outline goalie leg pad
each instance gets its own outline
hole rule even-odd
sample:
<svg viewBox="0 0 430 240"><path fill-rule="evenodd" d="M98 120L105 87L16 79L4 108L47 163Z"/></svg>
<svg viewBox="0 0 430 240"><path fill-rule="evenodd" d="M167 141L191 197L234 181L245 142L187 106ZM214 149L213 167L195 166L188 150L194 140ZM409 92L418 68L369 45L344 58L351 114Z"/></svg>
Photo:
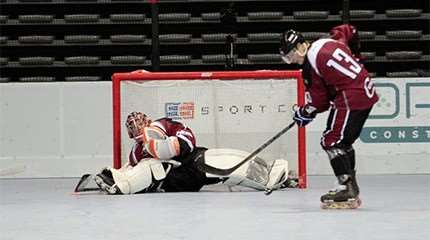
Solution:
<svg viewBox="0 0 430 240"><path fill-rule="evenodd" d="M111 169L113 178L115 182L115 184L120 190L124 194L133 194L144 190L151 186L153 182L153 178L156 180L161 180L166 177L166 173L160 161L153 159L141 161L135 166L131 168L128 168L122 171L114 169Z"/></svg>
<svg viewBox="0 0 430 240"><path fill-rule="evenodd" d="M288 161L284 159L278 159L276 160L275 160L269 174L269 180L266 186L268 189L275 190L280 188L283 183L287 180L288 176Z"/></svg>
<svg viewBox="0 0 430 240"><path fill-rule="evenodd" d="M251 160L242 166L232 173L224 183L229 186L237 186L237 185L251 188L262 191L266 189L266 184L268 180L268 171L267 166L265 162L259 158Z"/></svg>
<svg viewBox="0 0 430 240"><path fill-rule="evenodd" d="M269 179L269 170L268 163L261 158L255 157L255 158L244 164L227 177L229 178L222 183L231 186L238 186L236 185L252 188L258 190L266 190L266 185ZM247 157L249 153L244 151L233 149L210 149L205 152L205 163L212 166L219 168L229 168L235 165ZM207 177L221 177L213 174L206 173Z"/></svg>

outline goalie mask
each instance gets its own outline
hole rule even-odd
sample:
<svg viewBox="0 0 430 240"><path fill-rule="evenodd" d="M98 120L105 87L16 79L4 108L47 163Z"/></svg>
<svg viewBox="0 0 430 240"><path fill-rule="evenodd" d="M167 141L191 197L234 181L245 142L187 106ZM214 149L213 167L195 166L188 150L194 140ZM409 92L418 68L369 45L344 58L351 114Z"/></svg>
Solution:
<svg viewBox="0 0 430 240"><path fill-rule="evenodd" d="M293 63L294 62L292 60L296 52L300 54L300 56L304 56L306 52L306 50L303 54L302 52L298 51L299 44L305 43L305 40L302 34L293 30L288 30L282 34L280 45L280 49L279 49L281 57L282 57L283 61L289 64Z"/></svg>
<svg viewBox="0 0 430 240"><path fill-rule="evenodd" d="M130 138L135 138L139 136L143 133L143 128L147 126L151 123L151 121L144 113L140 112L131 112L127 117L126 123L125 124Z"/></svg>

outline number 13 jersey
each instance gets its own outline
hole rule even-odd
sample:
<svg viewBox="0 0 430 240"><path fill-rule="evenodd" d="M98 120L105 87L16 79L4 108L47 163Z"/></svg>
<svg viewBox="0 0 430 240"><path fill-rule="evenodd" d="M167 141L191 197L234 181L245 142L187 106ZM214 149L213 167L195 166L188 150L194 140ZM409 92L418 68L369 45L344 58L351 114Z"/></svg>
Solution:
<svg viewBox="0 0 430 240"><path fill-rule="evenodd" d="M379 100L367 70L357 60L352 54L349 48L341 41L330 39L319 39L310 46L303 65L303 77L305 81L306 91L306 99L308 103L317 108L317 112L322 112L333 106L338 109L355 110L369 109Z"/></svg>

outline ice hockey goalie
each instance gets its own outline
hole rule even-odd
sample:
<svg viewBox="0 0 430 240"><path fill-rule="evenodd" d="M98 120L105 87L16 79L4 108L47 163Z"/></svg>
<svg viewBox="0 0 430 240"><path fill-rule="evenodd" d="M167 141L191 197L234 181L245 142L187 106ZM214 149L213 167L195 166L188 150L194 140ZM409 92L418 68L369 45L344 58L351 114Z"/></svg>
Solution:
<svg viewBox="0 0 430 240"><path fill-rule="evenodd" d="M106 168L96 175L95 180L100 189L109 194L129 194L155 192L166 192L199 191L203 186L217 183L232 186L241 186L259 190L275 190L283 187L295 185L295 179L288 179L288 163L284 158L270 161L255 157L228 176L219 176L203 172L198 168L196 160L203 157L206 164L219 168L229 168L238 163L249 155L247 152L235 149L208 149L201 147L197 147L195 137L191 129L179 122L168 118L164 118L153 121L143 113L133 112L127 118L126 126L130 138L134 139L135 143L131 149L128 163L120 169Z"/></svg>

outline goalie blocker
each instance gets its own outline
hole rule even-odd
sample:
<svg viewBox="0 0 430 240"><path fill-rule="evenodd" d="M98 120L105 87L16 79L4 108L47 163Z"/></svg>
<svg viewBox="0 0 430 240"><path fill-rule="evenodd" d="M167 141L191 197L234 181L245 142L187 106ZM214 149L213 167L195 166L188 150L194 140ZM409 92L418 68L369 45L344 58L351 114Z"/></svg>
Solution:
<svg viewBox="0 0 430 240"><path fill-rule="evenodd" d="M232 167L248 156L249 152L233 149L209 149L198 147L189 155L190 161L183 161L184 165L174 160L165 160L149 158L144 159L134 166L126 165L120 169L106 168L94 178L100 188L110 194L129 194L155 192L167 192L198 191L205 185L220 183L230 186L241 186L263 191L272 191L288 185L288 163L285 159L280 159L269 161L256 157L241 166L228 176L220 176L200 171L196 165L196 160L200 158L204 158L204 162L209 165L220 169Z"/></svg>

